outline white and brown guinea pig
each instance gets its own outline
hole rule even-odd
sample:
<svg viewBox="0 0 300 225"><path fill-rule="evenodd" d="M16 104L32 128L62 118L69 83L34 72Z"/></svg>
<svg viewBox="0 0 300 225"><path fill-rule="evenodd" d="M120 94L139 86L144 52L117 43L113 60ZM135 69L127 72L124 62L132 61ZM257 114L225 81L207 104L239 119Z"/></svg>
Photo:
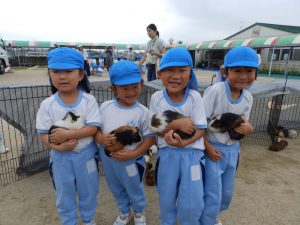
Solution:
<svg viewBox="0 0 300 225"><path fill-rule="evenodd" d="M167 110L161 113L154 114L151 119L149 126L150 130L154 132L155 133L159 133L157 134L164 132L169 123L176 119L185 118L185 116L177 112L169 110ZM192 137L195 133L197 131L195 131L191 134L186 133L181 131L182 130L177 130L173 132L176 133L182 138L180 139L188 139Z"/></svg>
<svg viewBox="0 0 300 225"><path fill-rule="evenodd" d="M83 127L84 127L84 121L82 115L73 113L73 112L70 111L66 113L65 117L61 120L56 121L50 128L48 132L49 136L51 134L53 129L57 128L72 129L79 129Z"/></svg>
<svg viewBox="0 0 300 225"><path fill-rule="evenodd" d="M225 113L215 117L210 121L208 125L208 129L213 132L222 132L220 133L228 132L229 135L232 140L239 140L243 138L245 136L233 130L241 125L240 124L244 122L244 119L239 115L232 113Z"/></svg>
<svg viewBox="0 0 300 225"><path fill-rule="evenodd" d="M110 132L110 134L114 134L116 138L116 140L114 144L110 146L105 147L105 148L107 155L109 155L108 153L112 152L116 152L119 151L124 148L124 146L133 144L141 141L141 137L139 133L139 129L136 127L129 126L127 125L123 125L125 126L120 126L120 127Z"/></svg>

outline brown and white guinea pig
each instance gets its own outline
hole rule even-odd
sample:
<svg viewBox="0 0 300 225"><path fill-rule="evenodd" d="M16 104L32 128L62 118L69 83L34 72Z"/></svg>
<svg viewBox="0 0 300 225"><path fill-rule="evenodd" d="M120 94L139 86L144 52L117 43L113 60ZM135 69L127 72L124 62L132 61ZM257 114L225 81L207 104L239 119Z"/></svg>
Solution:
<svg viewBox="0 0 300 225"><path fill-rule="evenodd" d="M288 142L280 137L278 136L276 137L275 138L275 143L272 144L269 148L269 150L274 151L280 151L284 149L288 146Z"/></svg>
<svg viewBox="0 0 300 225"><path fill-rule="evenodd" d="M149 126L150 130L154 132L155 133L161 133L165 130L169 123L176 119L185 118L185 116L177 112L169 110L167 110L161 113L154 114L151 119ZM173 132L176 133L182 138L180 139L188 139L192 137L195 133L197 131L195 131L191 134L186 133L181 131L182 130L177 130Z"/></svg>
<svg viewBox="0 0 300 225"><path fill-rule="evenodd" d="M120 127L110 132L110 134L114 134L116 138L116 140L112 146L106 146L105 149L108 156L110 152L115 152L119 151L125 147L123 146L130 145L133 143L136 143L141 141L141 137L139 133L139 129L136 127L129 126L127 125L123 125L125 126L120 126Z"/></svg>
<svg viewBox="0 0 300 225"><path fill-rule="evenodd" d="M146 167L145 176L144 180L147 185L150 186L154 186L156 182L155 181L155 169L153 165L153 161L154 156L157 152L157 147L153 145L150 149L148 149L147 153L144 155Z"/></svg>
<svg viewBox="0 0 300 225"><path fill-rule="evenodd" d="M57 128L72 129L79 129L83 127L84 127L84 121L82 115L73 113L73 112L70 111L66 113L65 117L61 120L56 121L50 128L48 132L49 136L51 134L53 129Z"/></svg>
<svg viewBox="0 0 300 225"><path fill-rule="evenodd" d="M234 129L240 126L240 124L244 122L244 119L239 115L232 113L224 113L215 117L210 121L208 125L208 129L213 132L223 132L221 133L227 132L232 140L239 140L243 138L245 136L244 135L237 132Z"/></svg>

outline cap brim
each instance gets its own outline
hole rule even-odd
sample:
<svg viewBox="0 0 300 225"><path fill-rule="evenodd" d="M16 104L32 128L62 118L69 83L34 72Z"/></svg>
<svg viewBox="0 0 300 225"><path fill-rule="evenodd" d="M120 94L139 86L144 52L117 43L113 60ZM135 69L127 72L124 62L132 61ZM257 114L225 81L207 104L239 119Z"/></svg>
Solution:
<svg viewBox="0 0 300 225"><path fill-rule="evenodd" d="M159 70L159 71L169 67L184 66L190 66L188 63L184 62L169 62L171 63L167 63L160 67Z"/></svg>
<svg viewBox="0 0 300 225"><path fill-rule="evenodd" d="M237 61L239 62L235 62L227 65L227 67L252 67L257 68L259 67L258 63L246 61Z"/></svg>
<svg viewBox="0 0 300 225"><path fill-rule="evenodd" d="M142 78L137 78L133 77L131 78L127 78L123 80L117 80L119 81L112 83L115 85L127 85L131 84L140 83L140 80L141 82Z"/></svg>
<svg viewBox="0 0 300 225"><path fill-rule="evenodd" d="M63 70L70 69L80 69L82 68L77 65L72 64L68 63L52 63L48 65L48 68L51 69Z"/></svg>

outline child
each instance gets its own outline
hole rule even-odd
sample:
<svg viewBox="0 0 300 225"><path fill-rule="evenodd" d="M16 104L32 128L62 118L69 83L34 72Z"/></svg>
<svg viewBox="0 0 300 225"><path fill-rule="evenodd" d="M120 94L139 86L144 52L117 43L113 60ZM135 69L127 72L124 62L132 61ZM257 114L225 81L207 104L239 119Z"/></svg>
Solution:
<svg viewBox="0 0 300 225"><path fill-rule="evenodd" d="M228 133L210 132L208 129L205 141L205 150L207 154L205 165L205 208L201 220L201 224L205 225L222 224L219 220L219 215L222 211L227 209L230 203L232 196L234 183L239 157L240 146L238 141L233 142L229 137ZM253 101L251 94L246 89L255 81L258 65L258 60L256 52L250 48L242 46L230 50L225 57L224 64L226 68L226 80L208 88L204 94L204 101L206 113L208 120L218 115L229 112L241 115L248 121ZM242 134L247 135L251 133L253 129L250 123L247 121L235 130Z"/></svg>
<svg viewBox="0 0 300 225"><path fill-rule="evenodd" d="M137 102L140 95L143 82L139 68L135 63L127 61L120 61L112 66L109 72L110 79L112 84L111 88L114 95L115 99L102 103L100 107L101 129L96 136L96 141L101 144L100 151L105 176L108 186L113 194L120 212L120 213L113 225L127 225L130 219L130 212L132 207L134 213L134 219L135 225L145 225L146 223L143 213L146 203L143 185L143 177L145 169L145 163L143 155L153 144L155 140L154 136L150 134L148 127L148 122L149 114L148 109ZM109 132L123 125L133 126L138 128L143 138L141 142L125 146L125 148L108 156L104 149L113 143L116 138Z"/></svg>
<svg viewBox="0 0 300 225"><path fill-rule="evenodd" d="M97 146L93 141L93 136L97 131L97 127L100 127L99 110L98 105L94 97L86 92L89 92L88 81L84 71L84 59L80 52L72 49L64 47L55 49L48 53L48 64L51 86L53 95L43 101L37 114L36 125L37 130L43 142L51 149L50 156L50 174L52 173L53 182L56 192L56 206L61 218L62 225L72 225L77 224L77 209L78 207L84 224L87 225L95 225L94 218L97 205L97 195L99 191L99 179L95 155L98 151ZM68 130L61 128L54 129L50 135L48 135L49 129L55 122L63 118L70 111L83 117L85 126L76 130ZM72 151L75 147L80 150ZM78 196L78 205L77 204L77 194Z"/></svg>
<svg viewBox="0 0 300 225"><path fill-rule="evenodd" d="M207 126L206 116L201 96L198 91L198 84L194 73L192 69L193 65L192 59L188 51L183 48L172 48L165 53L161 60L158 75L162 82L165 89L156 92L151 96L150 107L150 111L154 114L168 110L176 111L190 118L195 125L196 132L192 138L184 140L172 131L178 129L190 132L190 128L195 129L185 122L180 125L173 122L167 128L166 133L164 137L158 137L157 143L159 149L156 167L157 177L157 188L159 196L160 214L160 221L162 225L176 225L177 215L181 225L198 225L204 206L202 173L204 142L203 138L204 130Z"/></svg>

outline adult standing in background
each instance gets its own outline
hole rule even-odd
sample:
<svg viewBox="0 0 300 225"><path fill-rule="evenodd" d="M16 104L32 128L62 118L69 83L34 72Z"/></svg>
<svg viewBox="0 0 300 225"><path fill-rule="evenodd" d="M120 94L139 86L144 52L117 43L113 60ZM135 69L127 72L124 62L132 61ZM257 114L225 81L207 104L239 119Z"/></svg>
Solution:
<svg viewBox="0 0 300 225"><path fill-rule="evenodd" d="M107 64L105 65L107 69L108 72L113 63L113 50L112 46L108 46L106 49L105 53L106 57L105 63Z"/></svg>
<svg viewBox="0 0 300 225"><path fill-rule="evenodd" d="M165 45L164 41L160 38L159 37L159 33L155 24L149 24L146 29L147 33L151 40L149 40L146 47L145 52L142 58L139 62L138 66L141 68L142 64L146 61L147 69L147 81L151 81L156 79L156 72L157 68L159 65L159 61L165 51Z"/></svg>
<svg viewBox="0 0 300 225"><path fill-rule="evenodd" d="M216 75L216 80L217 84L218 82L222 82L226 80L226 75L225 66L223 65L221 65L217 74Z"/></svg>
<svg viewBox="0 0 300 225"><path fill-rule="evenodd" d="M128 61L134 61L135 59L135 55L132 47L129 47L127 55L127 57L126 57Z"/></svg>
<svg viewBox="0 0 300 225"><path fill-rule="evenodd" d="M84 47L80 45L77 48L79 52L83 55L84 59L84 69L88 77L89 76L91 75L90 66L88 60L89 60L89 56L86 50L82 48Z"/></svg>

